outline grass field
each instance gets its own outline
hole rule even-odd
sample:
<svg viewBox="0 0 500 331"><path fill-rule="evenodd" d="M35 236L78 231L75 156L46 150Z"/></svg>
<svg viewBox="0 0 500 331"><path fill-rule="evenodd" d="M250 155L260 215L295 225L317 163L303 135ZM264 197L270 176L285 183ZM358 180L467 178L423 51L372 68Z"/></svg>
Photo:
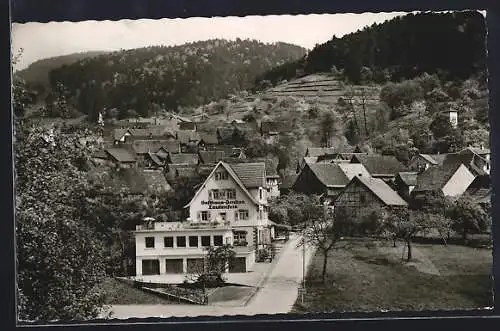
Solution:
<svg viewBox="0 0 500 331"><path fill-rule="evenodd" d="M392 243L361 240L351 240L347 247L333 251L328 261L328 279L325 285L321 284L322 257L319 253L314 257L309 272L307 290L303 305L298 300L293 311L297 313L318 312L349 312L392 310L444 310L482 308L492 306L491 274L492 264L492 251L488 249L477 249L463 246L449 245L414 244L414 253L415 259L411 264L401 261L403 245L399 244L397 248L392 248Z"/></svg>
<svg viewBox="0 0 500 331"><path fill-rule="evenodd" d="M172 303L170 301L155 295L147 293L139 289L135 288L111 278L107 278L103 283L102 286L106 293L106 305L116 305L139 304L167 304Z"/></svg>

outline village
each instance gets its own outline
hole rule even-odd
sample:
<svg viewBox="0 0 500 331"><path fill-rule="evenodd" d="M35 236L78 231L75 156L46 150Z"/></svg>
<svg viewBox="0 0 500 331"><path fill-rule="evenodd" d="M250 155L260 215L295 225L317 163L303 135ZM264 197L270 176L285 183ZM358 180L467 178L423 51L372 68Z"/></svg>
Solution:
<svg viewBox="0 0 500 331"><path fill-rule="evenodd" d="M99 121L103 128L103 139L99 141L101 149L91 157L96 171L106 166L126 174L121 184L131 195L158 194L172 191L176 181L189 178L195 192L186 205L162 219L147 217L131 231L135 255L135 264L129 274L117 278L124 282L141 287L145 290L187 303L205 302L209 299L185 299L193 295L174 287L184 283L204 265L209 247L231 246L235 253L223 271L226 283L243 285L256 289L245 291L237 298L215 300L209 304L220 308L220 301L225 309L232 305L241 309L253 297L257 297L258 289L280 263L283 250L288 250L287 270L295 269L295 284L289 287L295 298L302 287L314 253L314 242L307 249L307 255L291 245L297 245L301 237L301 230L287 222L278 224L269 218L269 209L273 201L295 193L319 197L323 207L342 217L353 217L359 220L375 209L396 208L406 209L420 198L430 194L456 199L464 195L469 195L474 203L487 208L491 198L490 167L490 150L484 147L468 147L456 153L430 155L418 153L406 167L395 156L361 152L358 146L345 151L330 147L308 147L302 159L296 166L296 174L282 178L264 158L248 158L243 147L228 144L239 131L252 130L247 123L240 120L229 120L213 134L197 131L203 123L173 114L162 118L127 119L110 127ZM278 135L276 122L263 121L253 129L265 139ZM456 125L457 117L455 112L450 112L450 124ZM289 300L285 310L290 309L295 300ZM128 315L132 306L121 306ZM172 289L154 289L173 285Z"/></svg>

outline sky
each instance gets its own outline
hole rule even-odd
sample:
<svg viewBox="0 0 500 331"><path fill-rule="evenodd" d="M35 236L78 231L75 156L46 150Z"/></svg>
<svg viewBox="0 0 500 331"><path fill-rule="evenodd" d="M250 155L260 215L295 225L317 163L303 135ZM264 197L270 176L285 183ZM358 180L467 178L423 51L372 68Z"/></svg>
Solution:
<svg viewBox="0 0 500 331"><path fill-rule="evenodd" d="M295 44L310 49L331 39L333 35L339 37L373 24L382 22L406 14L401 12L385 13L339 14L327 14L231 17L199 18L180 19L100 21L62 22L12 24L12 53L17 54L22 48L22 55L14 69L19 70L38 60L56 56L87 51L109 51L157 45L177 45L189 42L219 38L233 40L237 38L258 40L262 42L285 42Z"/></svg>

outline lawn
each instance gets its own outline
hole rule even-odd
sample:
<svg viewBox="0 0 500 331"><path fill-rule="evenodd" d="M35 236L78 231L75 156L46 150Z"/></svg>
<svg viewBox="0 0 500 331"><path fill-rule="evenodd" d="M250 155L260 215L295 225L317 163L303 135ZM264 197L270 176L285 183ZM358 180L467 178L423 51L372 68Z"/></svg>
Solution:
<svg viewBox="0 0 500 331"><path fill-rule="evenodd" d="M370 240L350 240L345 248L340 248L332 252L328 262L328 277L326 285L321 283L321 275L323 258L319 253L315 255L309 269L307 289L303 305L297 300L293 312L297 313L316 312L332 312L398 310L444 310L482 308L492 305L491 277L492 261L492 251L488 249L479 249L456 245L414 244L414 253L415 259L411 264L401 261L403 244L399 243L397 248L392 248L392 243Z"/></svg>
<svg viewBox="0 0 500 331"><path fill-rule="evenodd" d="M106 293L106 305L118 305L141 304L168 304L173 303L168 300L155 295L147 293L139 289L135 288L111 278L108 278L103 282L102 287Z"/></svg>

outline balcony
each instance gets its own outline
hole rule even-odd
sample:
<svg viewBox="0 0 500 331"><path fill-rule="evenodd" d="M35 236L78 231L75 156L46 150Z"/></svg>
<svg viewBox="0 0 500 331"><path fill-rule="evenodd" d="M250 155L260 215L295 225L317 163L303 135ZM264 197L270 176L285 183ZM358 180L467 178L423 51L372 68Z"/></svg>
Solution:
<svg viewBox="0 0 500 331"><path fill-rule="evenodd" d="M198 221L188 220L184 222L150 222L141 224L136 226L136 231L180 231L184 230L205 229L230 229L230 225L228 221L224 222L218 222Z"/></svg>

